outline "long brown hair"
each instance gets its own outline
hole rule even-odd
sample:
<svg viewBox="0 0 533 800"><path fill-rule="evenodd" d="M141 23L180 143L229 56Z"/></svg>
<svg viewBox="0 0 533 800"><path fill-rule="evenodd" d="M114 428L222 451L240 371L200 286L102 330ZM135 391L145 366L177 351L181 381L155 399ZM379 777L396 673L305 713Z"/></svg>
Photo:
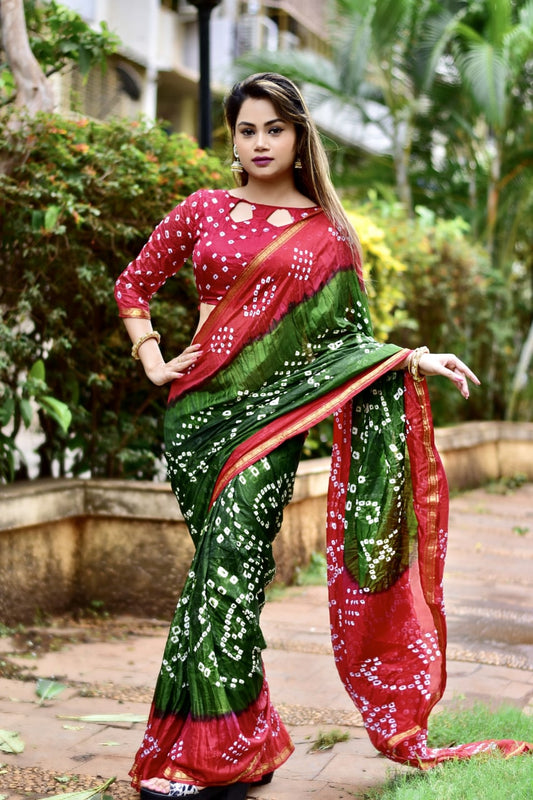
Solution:
<svg viewBox="0 0 533 800"><path fill-rule="evenodd" d="M322 208L329 219L346 237L357 261L361 261L361 246L356 232L349 220L336 193L331 180L328 160L317 129L301 93L292 81L277 73L266 72L254 74L235 84L225 100L224 106L225 116L230 133L234 135L238 116L243 102L247 99L268 99L274 106L280 118L294 124L297 137L297 157L301 160L302 168L294 171L296 188ZM249 178L245 170L236 178L241 185L246 185Z"/></svg>

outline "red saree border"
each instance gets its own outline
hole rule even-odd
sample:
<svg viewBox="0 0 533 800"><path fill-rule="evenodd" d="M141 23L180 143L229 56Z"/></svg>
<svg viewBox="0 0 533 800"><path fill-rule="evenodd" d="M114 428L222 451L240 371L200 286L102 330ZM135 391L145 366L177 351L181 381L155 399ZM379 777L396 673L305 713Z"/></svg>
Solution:
<svg viewBox="0 0 533 800"><path fill-rule="evenodd" d="M419 548L417 561L422 595L435 626L440 652L440 678L437 689L428 700L424 713L425 725L432 710L443 696L447 681L446 660L446 645L447 637L446 622L442 600L442 586L445 545L444 539L447 535L448 501L448 488L443 466L434 441L434 430L426 381L416 381L406 372L404 377L405 395L405 409L408 428L407 443L410 461L415 468L411 470L414 507L418 528L418 538ZM423 770L434 767L439 757L428 748L413 759L405 755L420 733L427 729L422 725L418 724L397 733L384 742L384 753L394 760L409 763Z"/></svg>
<svg viewBox="0 0 533 800"><path fill-rule="evenodd" d="M275 771L287 761L294 751L296 747L291 743L287 745L273 758L265 759L259 754L254 764L248 767L239 775L225 782L221 780L220 785L232 785L238 782L247 783L259 780L267 773ZM189 774L177 768L167 767L164 771L162 777L172 782L185 783L194 785ZM217 775L216 780L220 781Z"/></svg>
<svg viewBox="0 0 533 800"><path fill-rule="evenodd" d="M443 465L435 444L433 423L430 408L429 394L426 381L416 382L407 372L404 379L407 391L405 401L407 417L412 427L411 435L407 439L411 462L419 464L424 462L427 466L424 476L415 470L411 476L415 506L415 512L420 530L419 543L424 549L420 557L422 590L431 610L442 647L444 652L446 645L446 624L442 610L439 606L442 602L442 585L444 565L444 559L439 557L439 535L447 535L449 504L448 485ZM445 677L445 661L443 657L443 673Z"/></svg>
<svg viewBox="0 0 533 800"><path fill-rule="evenodd" d="M296 409L274 420L236 448L222 469L215 484L210 503L210 508L228 483L242 471L269 453L289 438L305 432L311 427L341 407L348 401L371 384L404 361L410 350L403 349L366 370L342 385L300 409Z"/></svg>

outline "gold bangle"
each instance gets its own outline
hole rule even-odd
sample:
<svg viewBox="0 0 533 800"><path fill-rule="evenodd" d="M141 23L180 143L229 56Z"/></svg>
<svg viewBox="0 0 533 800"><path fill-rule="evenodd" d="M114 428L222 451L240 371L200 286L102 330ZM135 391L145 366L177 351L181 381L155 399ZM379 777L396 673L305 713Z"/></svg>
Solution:
<svg viewBox="0 0 533 800"><path fill-rule="evenodd" d="M423 355L430 352L426 346L417 348L413 351L408 359L407 368L413 380L418 382L423 380L425 376L420 373L419 363Z"/></svg>
<svg viewBox="0 0 533 800"><path fill-rule="evenodd" d="M139 338L134 344L131 351L131 356L136 360L140 360L138 353L139 349L143 343L150 339L155 339L159 345L161 339L160 334L156 331L150 331Z"/></svg>

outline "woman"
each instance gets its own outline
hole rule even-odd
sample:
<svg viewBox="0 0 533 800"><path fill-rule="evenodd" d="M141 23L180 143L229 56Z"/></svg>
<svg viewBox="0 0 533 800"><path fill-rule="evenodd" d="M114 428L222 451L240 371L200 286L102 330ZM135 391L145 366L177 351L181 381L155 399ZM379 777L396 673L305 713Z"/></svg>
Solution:
<svg viewBox="0 0 533 800"><path fill-rule="evenodd" d="M158 385L171 383L165 430L169 477L195 544L195 556L171 626L146 733L130 775L142 797L181 796L244 798L249 784L267 781L294 749L270 699L260 654L265 645L258 622L266 585L275 574L271 546L290 496L306 430L326 416L336 413L328 512L328 561L333 647L341 678L361 711L372 742L390 758L423 767L489 746L484 744L436 751L426 747L426 718L443 691L445 633L441 587L447 511L446 481L434 447L424 375L441 375L453 381L465 399L476 376L453 354L430 354L425 347L412 351L374 341L363 287L358 240L333 190L319 137L298 88L280 75L264 72L236 85L224 104L241 185L231 190L202 190L188 197L158 225L149 241L117 280L116 299L132 343L149 379ZM150 322L149 299L191 255L200 299L199 324L192 344L177 356L165 361Z"/></svg>

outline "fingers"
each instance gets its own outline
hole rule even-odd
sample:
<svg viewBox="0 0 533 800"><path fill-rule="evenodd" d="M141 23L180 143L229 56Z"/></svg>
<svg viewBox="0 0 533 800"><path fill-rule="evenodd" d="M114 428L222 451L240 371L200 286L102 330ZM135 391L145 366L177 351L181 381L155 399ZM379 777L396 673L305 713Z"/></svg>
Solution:
<svg viewBox="0 0 533 800"><path fill-rule="evenodd" d="M480 381L473 371L469 369L467 365L455 356L449 356L450 361L444 365L452 371L457 374L463 375L477 385L480 385Z"/></svg>
<svg viewBox="0 0 533 800"><path fill-rule="evenodd" d="M429 375L441 375L452 381L465 399L469 398L469 380L475 384L480 386L480 382L476 375L458 358L453 354L428 354L423 355L419 363L422 374Z"/></svg>
<svg viewBox="0 0 533 800"><path fill-rule="evenodd" d="M167 363L167 365L173 370L183 373L189 369L203 354L200 348L200 345L191 345L184 350L181 354Z"/></svg>
<svg viewBox="0 0 533 800"><path fill-rule="evenodd" d="M154 384L161 386L174 380L182 378L203 354L199 345L190 345L178 356L167 362L162 361L158 364L145 367L146 374Z"/></svg>
<svg viewBox="0 0 533 800"><path fill-rule="evenodd" d="M178 356L171 360L165 365L167 375L166 382L176 379L182 378L186 373L197 361L203 354L200 345L195 344L189 346Z"/></svg>

